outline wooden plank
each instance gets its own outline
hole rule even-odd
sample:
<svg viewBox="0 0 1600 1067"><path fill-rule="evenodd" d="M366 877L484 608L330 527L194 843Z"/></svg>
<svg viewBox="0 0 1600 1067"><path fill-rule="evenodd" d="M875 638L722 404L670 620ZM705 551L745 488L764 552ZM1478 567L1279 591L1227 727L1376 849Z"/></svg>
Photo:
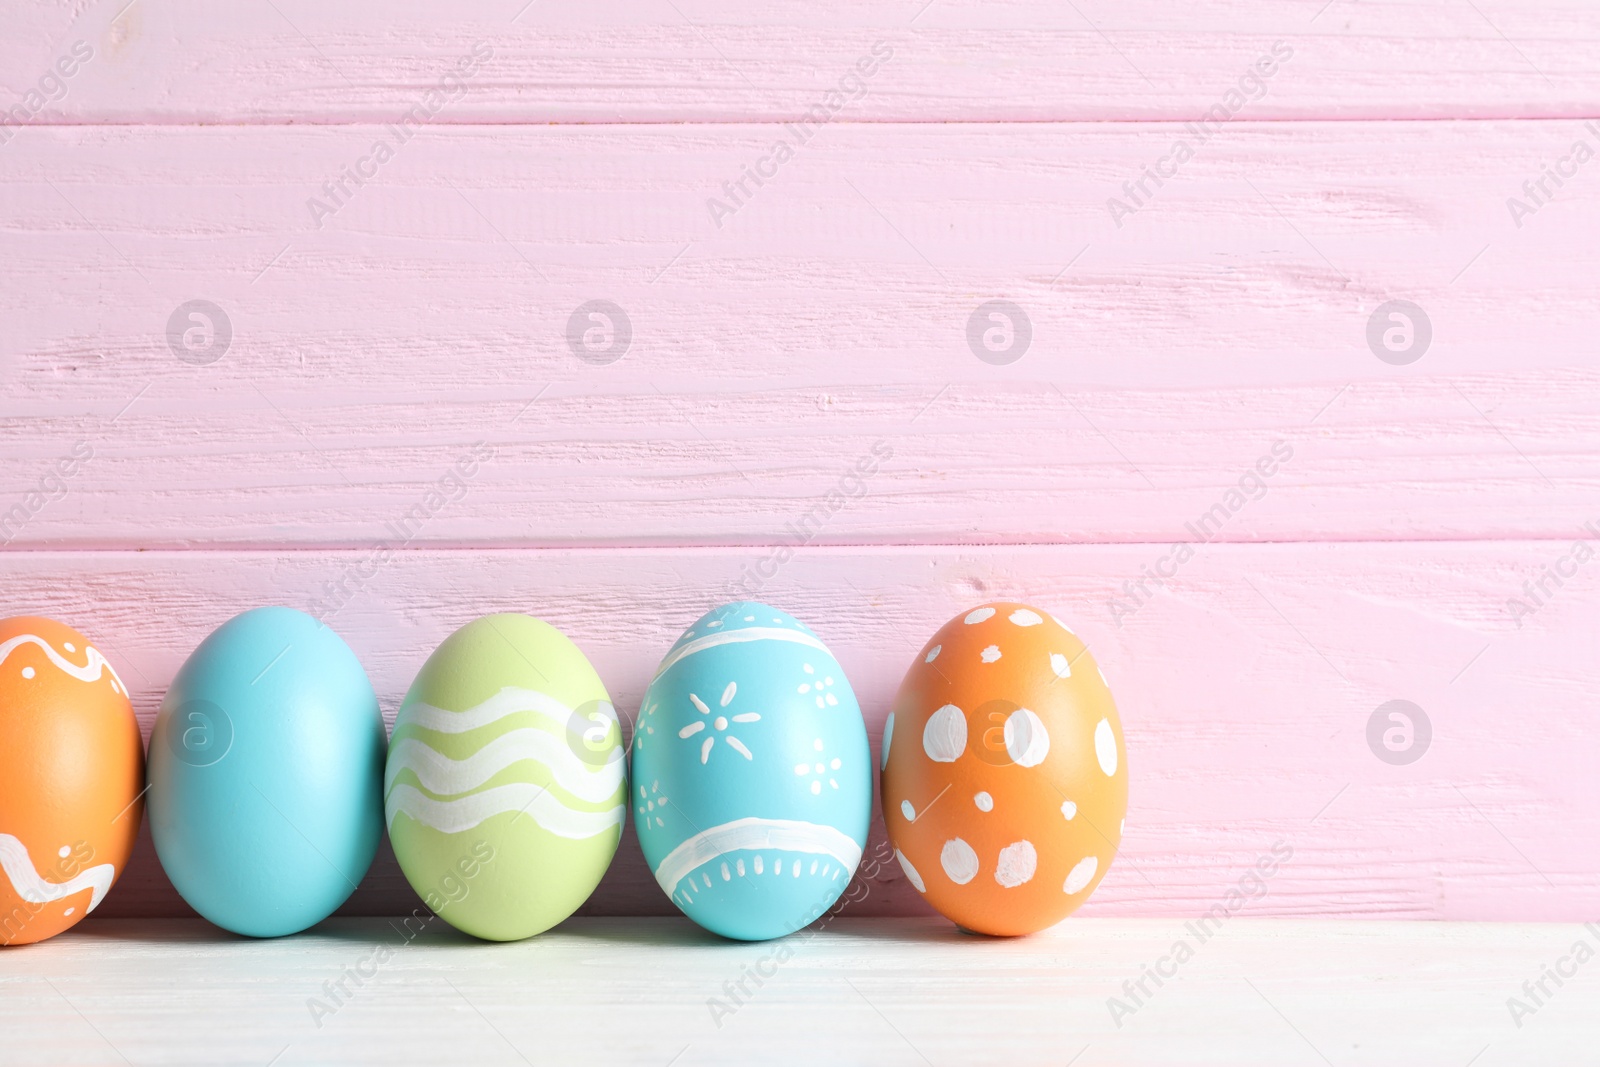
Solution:
<svg viewBox="0 0 1600 1067"><path fill-rule="evenodd" d="M1007 941L974 938L935 920L858 919L846 914L823 927L766 945L722 942L680 919L575 920L530 941L491 945L471 942L434 921L408 938L392 919L334 920L305 935L264 942L232 938L196 921L94 921L39 947L0 955L7 1063L471 1063L812 1064L822 1062L890 1064L1020 1063L1254 1065L1369 1062L1450 1065L1578 1062L1593 1049L1600 992L1572 951L1581 942L1592 957L1600 935L1586 926L1232 920L1203 944L1180 921L1072 919L1048 933ZM1527 982L1543 980L1548 996L1519 1019L1506 1006ZM1150 995L1114 1021L1109 1002L1131 1003L1122 983L1142 981ZM1180 966L1171 961L1180 939L1194 951ZM1170 975L1159 986L1143 973L1155 963ZM1570 973L1559 986L1543 974L1553 964Z"/></svg>
<svg viewBox="0 0 1600 1067"><path fill-rule="evenodd" d="M5 102L39 112L32 122L385 122L420 102L466 59L465 90L439 98L435 122L565 122L788 121L836 98L838 118L861 121L1033 121L1196 118L1225 98L1275 48L1291 57L1238 98L1238 117L1251 119L1593 116L1600 75L1591 59L1600 40L1600 14L1584 0L1364 4L1340 0L1203 0L1194 4L959 0L838 5L694 0L657 6L605 0L576 7L511 0L495 4L317 4L304 0L220 7L195 0L143 0L138 4L15 5L0 52ZM80 39L93 54L66 79L41 83ZM887 60L860 84L847 79L876 44Z"/></svg>
<svg viewBox="0 0 1600 1067"><path fill-rule="evenodd" d="M1600 424L1593 336L1600 319L1600 175L1582 170L1518 229L1505 202L1588 127L1570 122L1256 124L1224 130L1119 228L1106 205L1183 131L1163 124L844 127L822 131L718 228L705 204L773 144L774 127L444 128L421 133L316 228L306 203L386 132L369 127L24 130L0 158L0 186L13 219L4 235L8 389L0 403L0 514L28 505L0 534L17 545L352 545L384 538L480 439L495 455L415 532L419 544L446 545L775 543L840 486L855 497L809 528L819 542L1168 541L1282 441L1294 451L1264 497L1219 532L1222 539L1572 537L1595 516ZM1409 366L1381 361L1368 344L1369 322L1390 299L1414 300L1431 320L1431 347ZM631 348L607 366L576 358L567 333L576 309L597 298L616 302L632 323ZM968 322L993 299L1014 301L1033 324L1029 350L1009 366L982 361L969 342ZM213 300L232 324L227 354L206 366L183 343L186 301ZM80 443L94 451L57 500L27 496ZM876 468L862 488L844 477L861 463Z"/></svg>
<svg viewBox="0 0 1600 1067"><path fill-rule="evenodd" d="M1123 585L1172 562L1163 546L802 549L759 592L814 625L846 668L876 739L898 683L920 643L950 616L986 600L1013 597L1049 608L1083 634L1118 697L1134 776L1124 852L1085 911L1096 916L1198 915L1279 840L1295 850L1256 907L1261 915L1576 921L1588 915L1600 883L1600 856L1572 843L1600 839L1600 780L1586 770L1596 739L1592 704L1600 667L1590 652L1600 637L1596 576L1548 542L1202 546L1167 587L1136 604ZM357 551L0 552L6 611L49 614L88 632L120 668L147 733L160 697L182 661L209 631L236 612L273 601L321 611L365 663L389 717L427 654L457 625L494 610L528 610L564 629L591 658L620 709L632 713L660 656L686 624L736 592L758 553L713 549L404 552L375 568ZM1368 747L1367 726L1378 707L1398 698L1416 703L1433 724L1431 746L1411 765L1387 764ZM664 901L630 846L589 906L600 914L664 911ZM170 913L178 906L146 854L145 868L107 898L107 915ZM404 912L412 898L386 863L354 906L371 914ZM922 909L916 894L891 871L865 907L902 915ZM1575 571L1522 617L1506 605L1546 568ZM351 598L328 604L324 584L343 581Z"/></svg>

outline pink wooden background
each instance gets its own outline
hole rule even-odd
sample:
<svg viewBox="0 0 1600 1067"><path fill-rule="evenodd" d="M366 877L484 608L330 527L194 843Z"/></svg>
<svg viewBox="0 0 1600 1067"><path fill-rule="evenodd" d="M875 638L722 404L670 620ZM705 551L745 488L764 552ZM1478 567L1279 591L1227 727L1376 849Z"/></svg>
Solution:
<svg viewBox="0 0 1600 1067"><path fill-rule="evenodd" d="M672 636L736 585L876 442L890 458L761 591L817 627L851 673L876 740L897 681L925 636L962 607L999 595L1044 604L1087 637L1120 700L1134 775L1124 851L1085 914L1186 916L1217 902L1256 855L1283 839L1295 849L1254 914L1588 920L1600 888L1600 564L1564 565L1577 538L1600 544L1600 169L1573 148L1599 149L1600 12L1589 0L894 2L365 3L7 2L0 48L0 304L0 513L28 499L59 457L86 447L93 455L44 505L0 532L0 610L54 615L92 634L128 680L145 730L174 671L206 633L237 611L270 601L311 609L477 440L495 454L330 620L367 664L388 716L431 648L460 623L491 610L526 610L562 626L588 653L627 712ZM1165 587L1125 618L1112 601L1280 440L1294 457ZM1293 54L1138 212L1116 224L1106 206L1280 43ZM719 227L706 206L881 43L891 53L829 122ZM476 48L475 69L438 111L329 217L307 205ZM1015 301L1033 321L1032 348L1008 367L982 363L966 346L967 317L989 299ZM1391 298L1415 301L1433 322L1431 349L1405 367L1379 361L1365 342L1369 316ZM1392 698L1424 707L1435 734L1421 761L1391 767L1367 748L1367 718ZM209 366L178 360L165 335L172 310L192 298L219 304L234 330L229 351ZM573 357L567 317L590 299L614 300L632 320L632 347L606 367ZM668 913L629 833L590 913ZM146 842L103 915L184 914ZM387 855L345 911L384 914L412 901ZM917 894L888 875L857 913L916 913ZM1507 603L1558 563L1572 574L1526 618ZM1539 205L1523 187L1569 170Z"/></svg>

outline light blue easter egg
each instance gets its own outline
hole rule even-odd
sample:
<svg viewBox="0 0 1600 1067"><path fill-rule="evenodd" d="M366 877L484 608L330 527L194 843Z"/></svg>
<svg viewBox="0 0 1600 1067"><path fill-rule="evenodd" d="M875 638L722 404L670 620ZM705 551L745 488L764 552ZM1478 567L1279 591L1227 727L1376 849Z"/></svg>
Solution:
<svg viewBox="0 0 1600 1067"><path fill-rule="evenodd" d="M265 607L239 614L212 633L185 661L161 705L151 739L148 763L148 803L154 843L163 868L183 899L206 919L235 933L269 938L298 932L324 919L348 898L369 868L383 831L382 780L387 739L375 694L357 657L332 630L305 613L282 607Z"/></svg>
<svg viewBox="0 0 1600 1067"><path fill-rule="evenodd" d="M785 612L757 602L721 606L699 619L666 654L643 698L632 744L629 802L643 853L661 888L685 914L710 931L744 941L784 936L809 924L833 904L850 882L865 846L871 807L871 761L866 732L858 703L839 663L810 629Z"/></svg>

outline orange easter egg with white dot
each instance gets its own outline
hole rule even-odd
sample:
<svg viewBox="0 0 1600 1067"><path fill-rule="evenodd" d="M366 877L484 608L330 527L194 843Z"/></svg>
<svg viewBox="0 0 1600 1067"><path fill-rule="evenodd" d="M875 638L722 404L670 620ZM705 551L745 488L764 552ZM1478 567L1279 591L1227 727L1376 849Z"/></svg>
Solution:
<svg viewBox="0 0 1600 1067"><path fill-rule="evenodd" d="M140 734L125 686L100 651L79 631L44 617L16 617L0 620L0 945L22 945L39 941L67 930L100 904L127 862L141 821L144 762Z"/></svg>
<svg viewBox="0 0 1600 1067"><path fill-rule="evenodd" d="M883 808L889 837L907 879L940 913L969 931L1004 936L1027 934L1055 925L1085 902L1106 873L1120 843L1127 802L1128 769L1120 721L1110 689L1083 642L1050 613L1020 603L990 603L953 618L921 649L902 683L886 724L880 761Z"/></svg>

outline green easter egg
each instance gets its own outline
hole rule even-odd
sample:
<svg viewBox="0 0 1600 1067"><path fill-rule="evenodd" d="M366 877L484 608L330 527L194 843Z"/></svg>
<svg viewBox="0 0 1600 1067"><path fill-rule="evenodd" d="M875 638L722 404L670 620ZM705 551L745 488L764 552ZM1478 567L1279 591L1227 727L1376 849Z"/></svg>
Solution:
<svg viewBox="0 0 1600 1067"><path fill-rule="evenodd" d="M556 628L523 614L497 614L474 620L448 637L425 663L403 701L389 746L384 784L386 821L394 852L408 880L430 910L461 931L489 940L516 940L542 932L569 916L591 895L609 865L620 840L626 801L625 759L619 722L598 675L579 649Z"/></svg>

